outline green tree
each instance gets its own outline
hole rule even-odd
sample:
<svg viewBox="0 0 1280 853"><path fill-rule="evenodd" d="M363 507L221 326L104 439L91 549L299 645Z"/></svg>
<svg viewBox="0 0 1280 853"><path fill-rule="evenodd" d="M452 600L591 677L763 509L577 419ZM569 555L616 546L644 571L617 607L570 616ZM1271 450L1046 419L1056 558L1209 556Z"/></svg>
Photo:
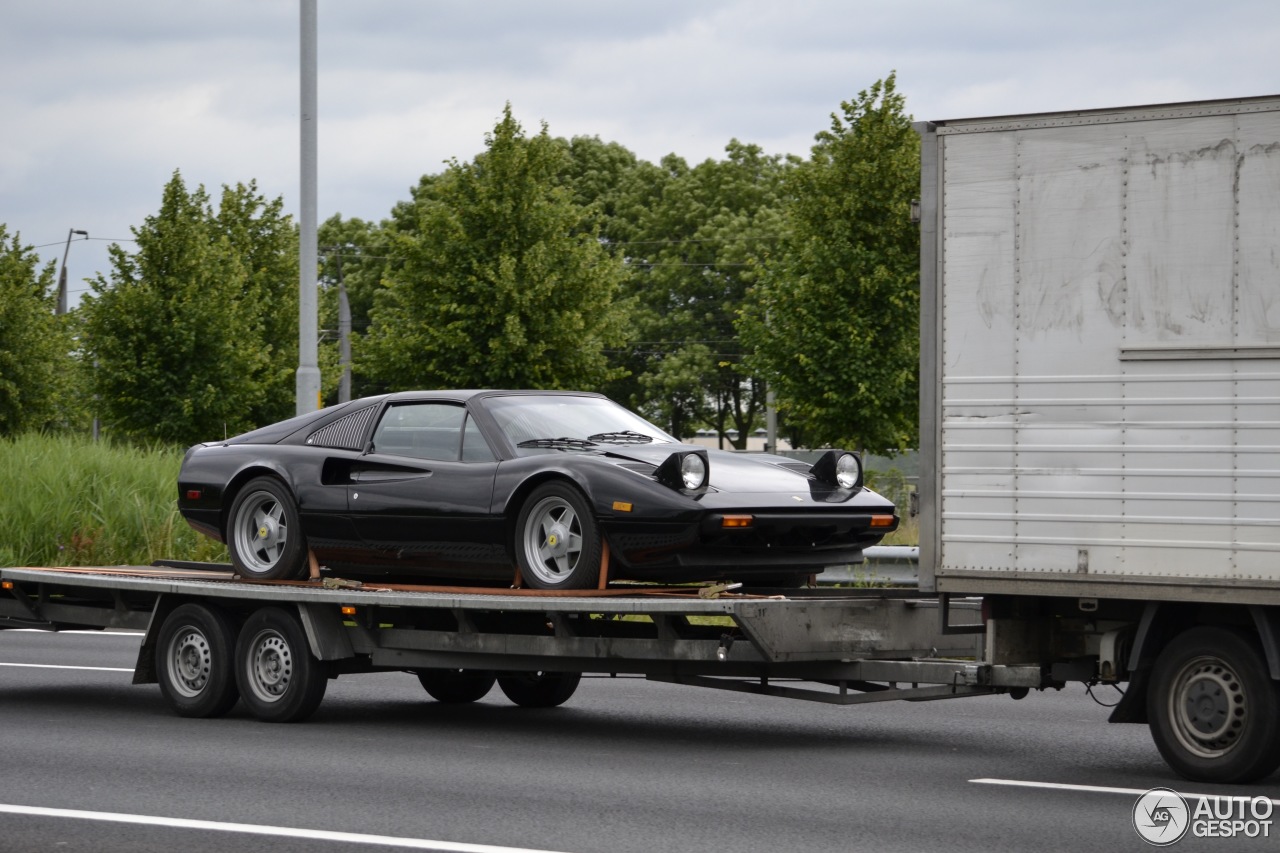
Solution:
<svg viewBox="0 0 1280 853"><path fill-rule="evenodd" d="M738 324L743 340L752 349L749 365L775 388L780 412L810 446L841 445L891 453L912 446L917 439L919 237L910 219L910 205L919 188L919 143L892 74L842 105L843 116L833 114L830 129L817 134L811 157L788 177L785 240L777 257L771 260Z"/></svg>
<svg viewBox="0 0 1280 853"><path fill-rule="evenodd" d="M564 151L543 127L539 135L527 137L507 106L494 131L486 136L486 149L471 163L454 162L414 198L412 229L396 232L392 245L399 262L386 270L385 287L376 294L368 335L361 341L356 358L358 372L390 388L427 387L468 387L599 388L610 376L604 350L623 337L623 312L616 300L623 270L584 225L585 213L561 181Z"/></svg>
<svg viewBox="0 0 1280 853"><path fill-rule="evenodd" d="M165 187L160 211L132 229L138 248L130 254L117 245L110 246L111 276L98 275L79 309L85 354L96 363L93 384L106 430L128 438L188 444L248 430L291 413L294 393L277 352L296 350L296 287L284 283L289 277L296 284L298 267L282 256L297 254L293 227L276 202L264 203L252 184L224 190L221 210L215 213L204 187L189 192L177 171Z"/></svg>
<svg viewBox="0 0 1280 853"><path fill-rule="evenodd" d="M262 375L254 378L264 384L261 402L248 412L250 422L257 424L271 423L291 416L296 410L296 373L298 365L298 234L290 216L283 213L283 198L268 199L259 192L255 180L246 185L224 186L213 223L218 234L225 236L231 251L240 261L245 271L240 298L250 303L266 364Z"/></svg>
<svg viewBox="0 0 1280 853"><path fill-rule="evenodd" d="M647 399L631 401L644 412L669 424L673 431L687 435L698 423L712 423L723 438L736 429L735 446L743 448L764 407L763 387L744 367L735 321L762 260L776 243L781 225L780 206L785 177L795 164L791 158L765 154L758 146L732 140L726 147L726 160L709 160L692 167L672 154L662 160L664 179L655 202L649 206L629 253L629 265L638 273L630 281L641 307L636 319L636 350L648 356L636 372Z"/></svg>
<svg viewBox="0 0 1280 853"><path fill-rule="evenodd" d="M64 317L55 316L56 300L53 262L40 269L38 256L31 247L21 245L19 234L9 237L5 224L0 224L0 436L10 436L29 430L49 429L66 421L71 400L74 362L72 358L73 343Z"/></svg>
<svg viewBox="0 0 1280 853"><path fill-rule="evenodd" d="M355 341L370 325L370 316L377 292L381 289L386 269L395 264L392 225L388 222L381 225L357 218L345 219L336 214L318 226L318 239L320 261L319 282L320 288L319 319L322 330L320 356L323 390L327 403L337 402L341 376L339 291L345 290L351 318L351 344L354 352ZM352 373L352 397L356 398L386 390ZM409 211L412 206L400 205L398 209Z"/></svg>

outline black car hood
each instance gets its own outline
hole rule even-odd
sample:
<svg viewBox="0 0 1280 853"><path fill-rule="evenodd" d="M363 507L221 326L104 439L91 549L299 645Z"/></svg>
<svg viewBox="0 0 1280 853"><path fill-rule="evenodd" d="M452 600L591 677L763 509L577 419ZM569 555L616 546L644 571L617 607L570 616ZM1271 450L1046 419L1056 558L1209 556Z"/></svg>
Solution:
<svg viewBox="0 0 1280 853"><path fill-rule="evenodd" d="M617 462L638 462L657 467L674 453L698 449L707 453L710 471L710 486L715 490L739 493L771 493L801 491L808 494L814 482L807 474L808 466L765 454L741 454L684 444L639 444L596 448L593 452Z"/></svg>

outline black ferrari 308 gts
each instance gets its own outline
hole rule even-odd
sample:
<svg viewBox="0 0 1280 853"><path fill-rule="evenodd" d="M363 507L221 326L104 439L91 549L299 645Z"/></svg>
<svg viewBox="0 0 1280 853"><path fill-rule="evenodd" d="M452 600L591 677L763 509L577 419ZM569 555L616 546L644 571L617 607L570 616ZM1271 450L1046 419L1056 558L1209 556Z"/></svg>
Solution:
<svg viewBox="0 0 1280 853"><path fill-rule="evenodd" d="M333 572L468 584L512 583L516 566L525 585L545 589L595 588L607 563L608 578L673 582L725 579L756 585L792 586L828 565L850 563L899 524L894 504L863 486L862 465L854 452L828 451L813 465L773 455L724 452L681 443L630 411L597 394L541 391L426 391L397 393L353 401L188 450L179 475L179 509L193 528L227 544L238 575L251 579L282 579L306 576L310 552Z"/></svg>

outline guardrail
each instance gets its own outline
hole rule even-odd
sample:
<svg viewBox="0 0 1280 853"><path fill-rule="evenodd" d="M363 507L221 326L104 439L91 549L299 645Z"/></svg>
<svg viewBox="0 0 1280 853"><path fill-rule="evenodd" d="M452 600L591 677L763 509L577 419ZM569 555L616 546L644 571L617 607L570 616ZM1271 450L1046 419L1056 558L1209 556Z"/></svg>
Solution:
<svg viewBox="0 0 1280 853"><path fill-rule="evenodd" d="M909 587L918 585L918 572L919 550L917 546L880 546L866 547L863 562L857 564L827 567L817 578L817 582L822 585L882 586L904 586Z"/></svg>

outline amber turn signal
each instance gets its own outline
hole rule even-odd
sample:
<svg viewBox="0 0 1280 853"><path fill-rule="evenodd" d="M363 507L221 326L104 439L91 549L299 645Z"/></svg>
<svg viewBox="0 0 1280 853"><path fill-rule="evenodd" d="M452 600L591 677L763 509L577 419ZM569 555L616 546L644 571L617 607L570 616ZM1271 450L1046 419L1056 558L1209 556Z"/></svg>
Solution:
<svg viewBox="0 0 1280 853"><path fill-rule="evenodd" d="M733 528L747 528L752 526L754 520L752 515L726 515L722 517L722 528L728 529Z"/></svg>
<svg viewBox="0 0 1280 853"><path fill-rule="evenodd" d="M894 515L873 515L871 518L870 525L872 528L889 527L894 524Z"/></svg>

